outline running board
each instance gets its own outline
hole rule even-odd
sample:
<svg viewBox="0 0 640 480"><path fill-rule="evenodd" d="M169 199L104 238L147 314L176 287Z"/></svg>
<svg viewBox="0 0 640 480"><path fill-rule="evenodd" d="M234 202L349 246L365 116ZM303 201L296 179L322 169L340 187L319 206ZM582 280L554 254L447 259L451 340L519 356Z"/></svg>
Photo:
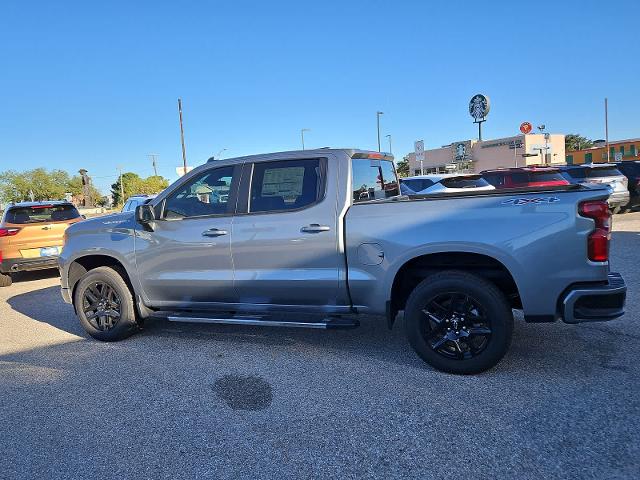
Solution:
<svg viewBox="0 0 640 480"><path fill-rule="evenodd" d="M171 322L194 323L221 324L240 325L259 326L282 327L304 328L317 329L350 329L358 327L360 324L358 320L352 319L346 319L339 317L330 317L314 322L306 322L283 320L274 320L259 316L250 316L236 315L228 317L202 317L190 315L171 315L166 318Z"/></svg>

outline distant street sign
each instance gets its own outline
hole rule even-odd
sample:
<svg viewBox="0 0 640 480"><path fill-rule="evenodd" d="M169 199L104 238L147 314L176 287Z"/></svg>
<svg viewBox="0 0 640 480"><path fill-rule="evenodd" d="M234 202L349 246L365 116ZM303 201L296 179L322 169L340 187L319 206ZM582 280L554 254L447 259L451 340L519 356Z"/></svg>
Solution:
<svg viewBox="0 0 640 480"><path fill-rule="evenodd" d="M194 167L187 166L185 172L185 168L182 166L180 166L175 169L178 176L181 177L192 170L193 170Z"/></svg>
<svg viewBox="0 0 640 480"><path fill-rule="evenodd" d="M425 157L424 152L424 142L423 140L419 140L414 142L414 149L415 153L416 161L420 162L424 161Z"/></svg>
<svg viewBox="0 0 640 480"><path fill-rule="evenodd" d="M616 152L614 156L615 160L615 162L622 162L623 160L623 153L621 152Z"/></svg>
<svg viewBox="0 0 640 480"><path fill-rule="evenodd" d="M527 134L531 132L533 127L532 128L532 124L528 122L523 122L520 126L520 130L523 134Z"/></svg>

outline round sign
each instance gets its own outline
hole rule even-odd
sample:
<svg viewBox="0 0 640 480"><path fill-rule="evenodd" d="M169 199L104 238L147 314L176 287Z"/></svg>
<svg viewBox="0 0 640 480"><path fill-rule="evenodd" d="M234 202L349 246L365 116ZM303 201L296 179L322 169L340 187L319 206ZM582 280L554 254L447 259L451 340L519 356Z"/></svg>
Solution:
<svg viewBox="0 0 640 480"><path fill-rule="evenodd" d="M469 103L469 112L476 122L483 121L488 114L490 109L490 102L488 97L481 94L477 94L472 97Z"/></svg>
<svg viewBox="0 0 640 480"><path fill-rule="evenodd" d="M527 134L531 132L533 127L532 127L531 123L527 122L523 122L520 126L520 130L523 134Z"/></svg>

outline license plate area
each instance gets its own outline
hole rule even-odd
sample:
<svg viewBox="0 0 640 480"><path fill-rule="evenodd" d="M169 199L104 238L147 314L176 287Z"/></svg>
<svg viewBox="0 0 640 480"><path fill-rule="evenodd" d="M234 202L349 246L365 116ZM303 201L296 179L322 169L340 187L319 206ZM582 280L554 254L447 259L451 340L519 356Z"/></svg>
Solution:
<svg viewBox="0 0 640 480"><path fill-rule="evenodd" d="M58 256L60 252L60 251L59 247L44 247L40 249L40 257Z"/></svg>

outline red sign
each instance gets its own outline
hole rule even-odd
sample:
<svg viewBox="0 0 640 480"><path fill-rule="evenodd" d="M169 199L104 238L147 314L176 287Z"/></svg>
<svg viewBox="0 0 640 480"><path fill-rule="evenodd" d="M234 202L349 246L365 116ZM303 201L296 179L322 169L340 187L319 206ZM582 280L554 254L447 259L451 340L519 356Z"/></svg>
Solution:
<svg viewBox="0 0 640 480"><path fill-rule="evenodd" d="M527 134L531 132L532 130L532 125L528 122L523 122L520 126L520 130L523 134Z"/></svg>

